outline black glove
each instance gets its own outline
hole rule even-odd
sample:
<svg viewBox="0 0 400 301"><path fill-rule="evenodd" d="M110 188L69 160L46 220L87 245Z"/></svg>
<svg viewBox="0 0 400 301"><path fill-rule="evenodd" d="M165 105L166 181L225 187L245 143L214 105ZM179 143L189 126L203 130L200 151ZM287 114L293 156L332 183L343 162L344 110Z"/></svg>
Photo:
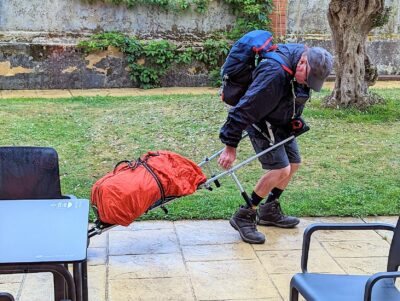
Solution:
<svg viewBox="0 0 400 301"><path fill-rule="evenodd" d="M296 117L291 120L288 127L290 131L290 134L296 136L296 137L308 131L310 128L306 123L303 118L299 117Z"/></svg>

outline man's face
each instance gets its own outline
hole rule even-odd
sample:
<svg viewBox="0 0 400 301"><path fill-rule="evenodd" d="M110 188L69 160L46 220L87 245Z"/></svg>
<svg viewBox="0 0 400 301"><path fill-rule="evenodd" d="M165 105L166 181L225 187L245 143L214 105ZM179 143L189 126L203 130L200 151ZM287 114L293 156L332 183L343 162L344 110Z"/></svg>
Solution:
<svg viewBox="0 0 400 301"><path fill-rule="evenodd" d="M297 65L296 70L295 76L296 80L299 84L307 84L307 79L308 73L310 68L309 68L307 60L307 56L304 54L303 54L300 59Z"/></svg>

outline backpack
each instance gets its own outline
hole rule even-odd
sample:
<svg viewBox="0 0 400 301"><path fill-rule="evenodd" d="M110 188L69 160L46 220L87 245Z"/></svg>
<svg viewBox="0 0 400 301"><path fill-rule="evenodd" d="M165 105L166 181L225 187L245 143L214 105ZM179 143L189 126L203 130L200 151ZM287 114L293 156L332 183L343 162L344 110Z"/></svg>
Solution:
<svg viewBox="0 0 400 301"><path fill-rule="evenodd" d="M222 100L229 105L234 106L238 103L240 99L246 92L252 80L252 72L256 67L261 59L270 58L280 63L283 69L291 75L293 75L293 71L290 69L289 64L284 56L277 53L278 46L272 43L273 37L270 32L263 30L255 30L246 34L237 41L235 43L232 47L221 70L222 82L223 82L220 95Z"/></svg>
<svg viewBox="0 0 400 301"><path fill-rule="evenodd" d="M162 204L167 198L176 198L194 193L197 189L199 185L203 183L207 180L200 167L190 160L176 153L168 151L157 151L155 152L148 152L142 156L137 160L130 161L126 160L119 162L115 168L100 179L93 186L91 192L91 200L93 207L97 209L101 221L110 224L117 224L125 226L129 225L134 220L146 212L153 205L160 199Z"/></svg>

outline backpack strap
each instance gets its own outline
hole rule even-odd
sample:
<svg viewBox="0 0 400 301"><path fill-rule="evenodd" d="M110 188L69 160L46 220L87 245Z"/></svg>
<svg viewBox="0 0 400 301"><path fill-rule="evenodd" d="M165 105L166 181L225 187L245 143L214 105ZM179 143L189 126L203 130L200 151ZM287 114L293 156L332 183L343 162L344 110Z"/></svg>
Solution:
<svg viewBox="0 0 400 301"><path fill-rule="evenodd" d="M278 62L281 66L289 75L293 76L294 74L293 70L289 67L290 65L288 60L284 55L279 53L275 51L271 51L266 53L263 58L266 59L272 59Z"/></svg>
<svg viewBox="0 0 400 301"><path fill-rule="evenodd" d="M258 48L254 46L252 49L255 53L257 53L264 49L265 48L272 42L273 38L272 36L264 42L263 45L262 45L259 47ZM272 48L271 47L267 50L268 51L270 51L268 50Z"/></svg>
<svg viewBox="0 0 400 301"><path fill-rule="evenodd" d="M158 156L157 154L153 153L149 153L144 159L140 158L137 160L137 164L140 165L141 165L151 174L158 186L160 191L161 199L162 203L165 203L166 197L164 188L160 179L157 175L149 165L147 161L150 156Z"/></svg>

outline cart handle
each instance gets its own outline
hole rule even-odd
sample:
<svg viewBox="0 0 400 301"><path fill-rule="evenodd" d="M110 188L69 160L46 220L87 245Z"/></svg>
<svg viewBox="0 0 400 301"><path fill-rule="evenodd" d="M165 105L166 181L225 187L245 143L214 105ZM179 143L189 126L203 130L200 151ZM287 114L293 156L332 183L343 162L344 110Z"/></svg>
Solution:
<svg viewBox="0 0 400 301"><path fill-rule="evenodd" d="M292 135L276 144L249 158L227 170L209 179L204 183L202 184L206 187L210 185L211 183L228 174L231 174L240 168L263 155L280 146L288 142L296 137L295 135ZM210 157L209 160L217 156L221 153L222 153L223 149L218 152ZM204 164L208 161L204 161L198 165L201 166L200 164Z"/></svg>
<svg viewBox="0 0 400 301"><path fill-rule="evenodd" d="M201 167L213 159L218 156L224 151L225 147L223 148L209 157L206 157L203 161L198 164L199 167ZM241 140L249 135L247 132L246 133L242 135Z"/></svg>

